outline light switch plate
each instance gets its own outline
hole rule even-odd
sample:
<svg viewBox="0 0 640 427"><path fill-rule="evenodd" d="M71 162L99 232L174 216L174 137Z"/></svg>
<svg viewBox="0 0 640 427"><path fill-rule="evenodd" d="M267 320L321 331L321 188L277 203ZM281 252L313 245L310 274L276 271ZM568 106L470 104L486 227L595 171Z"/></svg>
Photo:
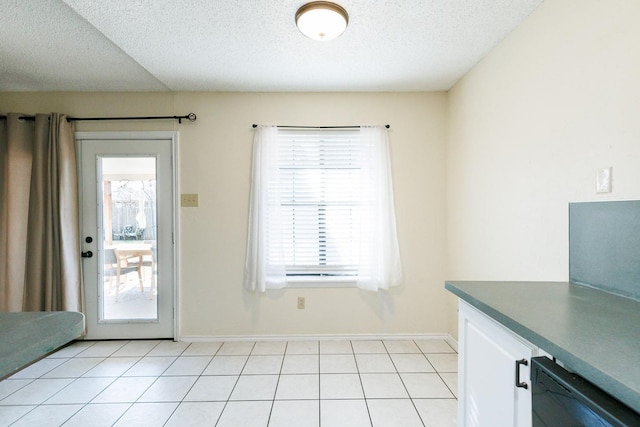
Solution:
<svg viewBox="0 0 640 427"><path fill-rule="evenodd" d="M597 173L596 182L596 193L611 193L611 173L612 167L607 168L602 168L598 169Z"/></svg>
<svg viewBox="0 0 640 427"><path fill-rule="evenodd" d="M181 207L198 207L198 194L181 194Z"/></svg>

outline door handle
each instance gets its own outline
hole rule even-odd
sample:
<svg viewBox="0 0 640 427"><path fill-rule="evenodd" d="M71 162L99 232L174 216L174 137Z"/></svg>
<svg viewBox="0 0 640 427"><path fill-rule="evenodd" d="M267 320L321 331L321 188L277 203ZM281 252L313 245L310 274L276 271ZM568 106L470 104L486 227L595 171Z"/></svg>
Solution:
<svg viewBox="0 0 640 427"><path fill-rule="evenodd" d="M81 252L81 256L84 258L92 258L93 256L93 252L91 251L87 251L85 252Z"/></svg>
<svg viewBox="0 0 640 427"><path fill-rule="evenodd" d="M528 389L528 384L525 382L521 382L520 379L520 367L521 365L528 366L528 362L527 359L520 359L522 360L517 360L515 364L515 379L516 387L527 389Z"/></svg>

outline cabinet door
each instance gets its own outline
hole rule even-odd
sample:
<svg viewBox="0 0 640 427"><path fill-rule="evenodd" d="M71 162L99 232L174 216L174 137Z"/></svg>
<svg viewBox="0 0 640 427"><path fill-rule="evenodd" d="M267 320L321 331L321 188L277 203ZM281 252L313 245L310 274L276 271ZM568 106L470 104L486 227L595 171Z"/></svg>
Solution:
<svg viewBox="0 0 640 427"><path fill-rule="evenodd" d="M467 427L500 427L531 427L531 397L529 379L529 367L520 365L519 370L520 381L528 383L528 389L516 387L516 361L523 359L529 361L536 351L535 347L474 308L461 301L459 313L459 415L459 425Z"/></svg>

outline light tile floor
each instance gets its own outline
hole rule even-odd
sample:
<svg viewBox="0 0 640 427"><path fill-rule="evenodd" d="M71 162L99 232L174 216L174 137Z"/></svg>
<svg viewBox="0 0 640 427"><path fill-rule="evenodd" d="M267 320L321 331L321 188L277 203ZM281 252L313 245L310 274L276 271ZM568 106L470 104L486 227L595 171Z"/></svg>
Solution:
<svg viewBox="0 0 640 427"><path fill-rule="evenodd" d="M445 341L433 340L322 341L191 343L154 340L150 341L80 341L62 349L0 382L0 426L219 426L246 427L309 426L322 427L393 426L452 426L456 424L457 354Z"/></svg>

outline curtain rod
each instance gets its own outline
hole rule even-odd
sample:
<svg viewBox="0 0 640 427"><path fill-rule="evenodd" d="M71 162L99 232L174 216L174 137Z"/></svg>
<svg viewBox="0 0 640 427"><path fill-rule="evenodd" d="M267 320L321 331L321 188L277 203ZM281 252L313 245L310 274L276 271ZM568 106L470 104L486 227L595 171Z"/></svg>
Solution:
<svg viewBox="0 0 640 427"><path fill-rule="evenodd" d="M67 122L76 121L109 121L132 120L177 120L181 125L183 118L192 122L196 121L197 117L195 113L190 113L182 116L151 116L129 117L67 117ZM19 118L23 120L31 121L35 120L35 116L20 116ZM1 115L0 118L6 118L6 115Z"/></svg>
<svg viewBox="0 0 640 427"><path fill-rule="evenodd" d="M356 128L360 128L361 126L354 125L350 126L303 126L283 125L279 125L276 127L281 128L289 128L312 129L343 129ZM386 123L385 128L389 129L391 125L387 124ZM258 124L253 124L252 127L254 128L258 127Z"/></svg>

